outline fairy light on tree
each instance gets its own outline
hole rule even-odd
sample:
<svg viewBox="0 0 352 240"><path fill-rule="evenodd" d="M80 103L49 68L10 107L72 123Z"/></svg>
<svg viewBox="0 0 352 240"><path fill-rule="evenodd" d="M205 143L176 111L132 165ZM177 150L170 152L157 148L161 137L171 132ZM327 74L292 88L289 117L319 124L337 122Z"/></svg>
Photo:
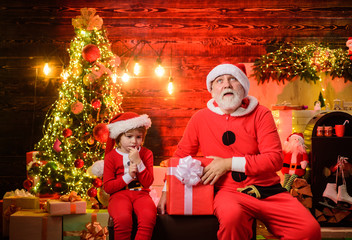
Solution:
<svg viewBox="0 0 352 240"><path fill-rule="evenodd" d="M93 182L97 177L92 175L89 170L93 163L103 159L106 141L108 136L107 124L109 119L117 113L122 111L121 83L116 83L116 70L120 62L119 57L111 53L111 45L106 36L106 32L102 28L103 20L95 13L95 9L83 8L80 15L72 20L76 35L72 41L68 50L70 57L70 63L65 69L61 76L64 80L59 88L59 97L51 107L46 116L43 128L43 138L36 144L35 148L39 153L36 159L28 165L29 181L33 181L34 185L30 190L34 193L44 194L50 193L66 194L74 190L83 197L91 196L88 190L94 188ZM89 191L93 193L97 191Z"/></svg>

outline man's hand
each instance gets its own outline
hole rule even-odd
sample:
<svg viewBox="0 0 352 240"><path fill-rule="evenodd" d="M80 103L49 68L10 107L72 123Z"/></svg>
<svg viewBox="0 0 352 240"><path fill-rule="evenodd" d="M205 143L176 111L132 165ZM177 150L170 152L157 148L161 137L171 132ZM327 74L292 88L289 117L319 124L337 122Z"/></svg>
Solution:
<svg viewBox="0 0 352 240"><path fill-rule="evenodd" d="M129 148L129 153L128 158L129 156L130 161L132 161L136 164L138 165L141 161L140 157L139 152L136 148L129 147L128 150Z"/></svg>
<svg viewBox="0 0 352 240"><path fill-rule="evenodd" d="M157 206L157 212L160 214L165 214L166 212L166 193L167 192L163 191Z"/></svg>
<svg viewBox="0 0 352 240"><path fill-rule="evenodd" d="M209 156L206 158L213 158L213 160L209 165L204 168L204 172L202 177L202 181L204 185L210 183L210 185L214 185L217 180L224 174L228 171L231 171L232 162L232 158L222 158L214 156Z"/></svg>

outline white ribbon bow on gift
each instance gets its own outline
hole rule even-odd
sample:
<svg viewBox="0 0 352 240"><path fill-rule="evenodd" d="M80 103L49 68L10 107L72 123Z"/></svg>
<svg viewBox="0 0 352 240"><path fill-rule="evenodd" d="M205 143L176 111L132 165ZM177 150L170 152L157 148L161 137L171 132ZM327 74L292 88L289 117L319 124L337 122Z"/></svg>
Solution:
<svg viewBox="0 0 352 240"><path fill-rule="evenodd" d="M179 163L177 167L168 167L169 175L174 175L181 183L185 185L184 194L184 215L191 215L193 211L192 208L193 196L193 192L192 187L196 185L201 181L201 177L203 173L203 169L204 169L201 165L201 161L194 159L190 156L179 159Z"/></svg>
<svg viewBox="0 0 352 240"><path fill-rule="evenodd" d="M188 186L194 186L198 184L201 180L200 178L203 172L203 168L201 165L201 161L194 159L190 156L186 156L188 157L182 158L179 160L179 164L176 169L175 176L184 184Z"/></svg>

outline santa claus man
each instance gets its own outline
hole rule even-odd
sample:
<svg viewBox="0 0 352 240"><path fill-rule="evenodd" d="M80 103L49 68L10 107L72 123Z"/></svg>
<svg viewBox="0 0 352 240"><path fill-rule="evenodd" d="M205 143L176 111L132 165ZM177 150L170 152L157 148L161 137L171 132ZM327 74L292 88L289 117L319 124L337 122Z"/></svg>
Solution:
<svg viewBox="0 0 352 240"><path fill-rule="evenodd" d="M307 166L309 160L305 148L303 134L301 133L292 133L287 139L284 144L283 149L284 157L283 166L281 171L284 175L284 180L283 187L290 191L292 183L297 177L301 177L305 174L305 170Z"/></svg>

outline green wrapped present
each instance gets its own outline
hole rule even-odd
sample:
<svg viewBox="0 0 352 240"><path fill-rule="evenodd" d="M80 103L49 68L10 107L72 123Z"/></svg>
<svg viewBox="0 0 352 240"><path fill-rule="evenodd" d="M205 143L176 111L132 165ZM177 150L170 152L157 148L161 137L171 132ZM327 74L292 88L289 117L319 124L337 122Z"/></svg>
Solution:
<svg viewBox="0 0 352 240"><path fill-rule="evenodd" d="M107 209L87 209L86 214L74 215L63 215L63 239L66 240L92 239L99 239L104 240L108 239L108 230L107 230L109 215Z"/></svg>

